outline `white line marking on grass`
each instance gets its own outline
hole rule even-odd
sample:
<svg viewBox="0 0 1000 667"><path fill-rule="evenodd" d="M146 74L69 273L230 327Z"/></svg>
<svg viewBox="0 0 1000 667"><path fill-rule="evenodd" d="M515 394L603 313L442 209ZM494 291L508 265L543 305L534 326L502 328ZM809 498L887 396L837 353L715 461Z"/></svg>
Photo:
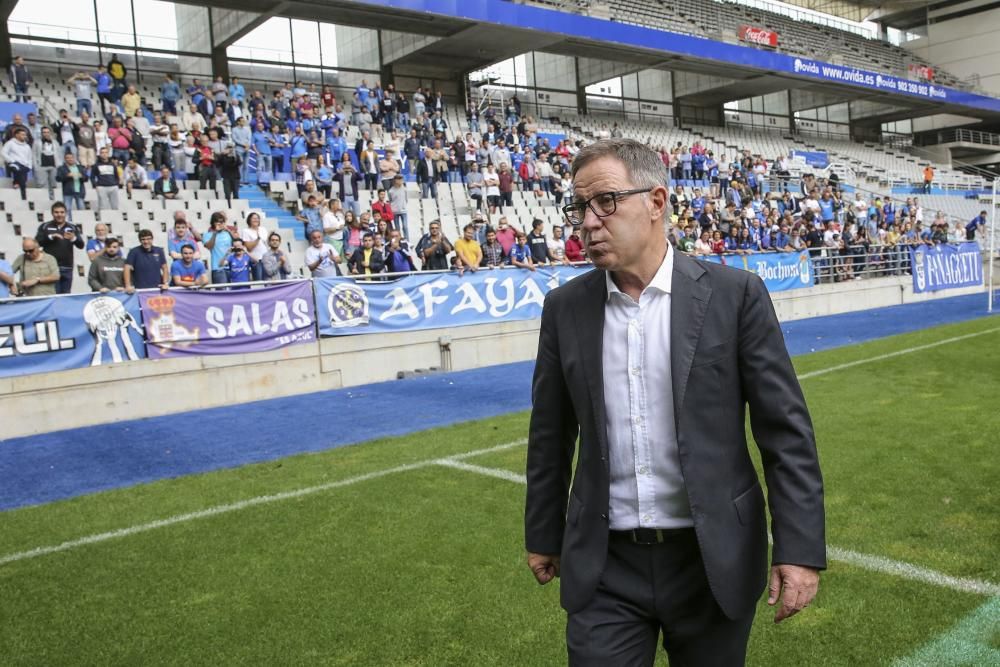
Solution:
<svg viewBox="0 0 1000 667"><path fill-rule="evenodd" d="M431 459L372 472L338 481L306 488L253 498L134 526L92 535L51 546L41 547L0 557L0 566L45 555L66 551L79 547L124 537L194 520L218 515L264 504L297 498L401 472L437 465L481 473L519 483L526 483L524 476L508 471L458 463L465 459L508 449L526 444L525 438L492 447L458 454L442 459ZM993 595L999 594L1000 586L987 582L959 579L907 564L877 557L840 550L844 554L870 559L883 563L884 571L904 577L957 589ZM797 377L803 379L911 353L1000 331L998 327L839 365L802 374Z"/></svg>
<svg viewBox="0 0 1000 667"><path fill-rule="evenodd" d="M442 459L436 462L439 465L476 473L526 485L526 476L509 470L485 467L461 462L450 459Z"/></svg>
<svg viewBox="0 0 1000 667"><path fill-rule="evenodd" d="M959 578L901 561L861 553L829 545L827 551L830 559L871 571L879 572L960 591L992 596L1000 596L1000 585L980 580ZM526 485L525 477L508 470L469 465L452 465L444 458L439 464L511 481Z"/></svg>
<svg viewBox="0 0 1000 667"><path fill-rule="evenodd" d="M324 484L268 495L260 496L233 503L220 505L197 511L116 530L91 535L52 546L41 547L0 557L0 566L107 541L199 519L207 518L252 507L306 496L371 480L393 474L427 467L439 464L441 459L428 459L368 473ZM502 451L526 444L526 439L516 441L478 450L458 454L451 458L458 465L456 460Z"/></svg>
<svg viewBox="0 0 1000 667"><path fill-rule="evenodd" d="M829 373L883 360L948 344L1000 331L1000 326L982 331L963 335L941 340L931 343L895 351L888 353L845 363L801 374L797 376L799 380L811 378Z"/></svg>
<svg viewBox="0 0 1000 667"><path fill-rule="evenodd" d="M991 596L1000 596L1000 585L980 580L953 577L939 572L908 563L879 556L865 554L833 546L827 548L831 559L868 570L889 574L912 580L949 588L959 591Z"/></svg>

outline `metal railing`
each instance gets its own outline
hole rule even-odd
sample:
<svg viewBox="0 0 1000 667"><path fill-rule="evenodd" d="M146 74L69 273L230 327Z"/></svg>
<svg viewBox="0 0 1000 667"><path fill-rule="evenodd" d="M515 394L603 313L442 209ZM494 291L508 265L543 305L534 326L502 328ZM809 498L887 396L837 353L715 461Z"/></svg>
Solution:
<svg viewBox="0 0 1000 667"><path fill-rule="evenodd" d="M960 142L971 143L990 146L1000 146L1000 134L975 130L958 128L958 129L942 130L930 135L922 137L920 143L923 145L934 145L947 143Z"/></svg>

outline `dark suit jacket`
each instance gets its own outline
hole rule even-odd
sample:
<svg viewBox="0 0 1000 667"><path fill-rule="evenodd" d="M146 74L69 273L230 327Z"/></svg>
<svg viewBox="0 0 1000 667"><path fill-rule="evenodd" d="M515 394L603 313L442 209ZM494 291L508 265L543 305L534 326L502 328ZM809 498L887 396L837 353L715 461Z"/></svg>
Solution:
<svg viewBox="0 0 1000 667"><path fill-rule="evenodd" d="M436 162L432 160L429 168L426 160L421 159L417 161L416 170L416 180L418 183L431 182L438 178L438 171Z"/></svg>
<svg viewBox="0 0 1000 667"><path fill-rule="evenodd" d="M697 261L675 251L671 299L670 357L679 459L710 587L722 610L732 619L751 615L767 579L767 527L764 495L749 454L745 436L745 410L749 405L753 435L762 457L772 520L773 563L826 568L822 483L811 421L765 285L754 273ZM608 546L609 467L602 365L602 348L606 288L603 270L595 270L549 293L544 305L532 392L533 405L529 436L525 522L526 547L529 552L561 555L561 602L569 613L582 609L593 595L604 567ZM580 441L576 474L570 487L572 462L578 434Z"/></svg>

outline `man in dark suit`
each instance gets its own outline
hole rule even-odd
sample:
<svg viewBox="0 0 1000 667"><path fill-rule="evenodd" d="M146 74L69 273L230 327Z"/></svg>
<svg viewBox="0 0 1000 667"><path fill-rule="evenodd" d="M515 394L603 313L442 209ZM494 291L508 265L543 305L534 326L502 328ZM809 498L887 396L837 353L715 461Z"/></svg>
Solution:
<svg viewBox="0 0 1000 667"><path fill-rule="evenodd" d="M439 176L437 166L432 156L429 151L424 151L423 157L418 160L416 168L416 181L421 187L421 198L437 198L437 184Z"/></svg>
<svg viewBox="0 0 1000 667"><path fill-rule="evenodd" d="M571 665L653 665L659 633L672 665L743 665L756 603L767 582L767 527L764 496L747 448L743 423L747 405L767 484L773 542L769 604L780 602L776 623L806 607L816 594L820 570L826 566L822 483L810 418L765 286L755 274L719 265L698 262L670 248L663 229L669 210L666 170L656 153L631 139L611 139L581 149L573 164L574 200L564 210L571 224L582 228L587 251L597 269L549 293L543 311L535 372L528 452L525 527L529 567L540 584L561 576L561 603L568 613L567 643ZM575 478L570 471L579 435Z"/></svg>

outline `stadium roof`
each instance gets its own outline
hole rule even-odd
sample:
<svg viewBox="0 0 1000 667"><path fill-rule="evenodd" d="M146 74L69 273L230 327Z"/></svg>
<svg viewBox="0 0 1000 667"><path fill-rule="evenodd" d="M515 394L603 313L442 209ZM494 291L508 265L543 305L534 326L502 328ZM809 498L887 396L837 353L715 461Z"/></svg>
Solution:
<svg viewBox="0 0 1000 667"><path fill-rule="evenodd" d="M781 0L786 3L856 22L873 21L901 30L910 30L928 23L986 11L995 8L996 3L992 0L888 0Z"/></svg>

